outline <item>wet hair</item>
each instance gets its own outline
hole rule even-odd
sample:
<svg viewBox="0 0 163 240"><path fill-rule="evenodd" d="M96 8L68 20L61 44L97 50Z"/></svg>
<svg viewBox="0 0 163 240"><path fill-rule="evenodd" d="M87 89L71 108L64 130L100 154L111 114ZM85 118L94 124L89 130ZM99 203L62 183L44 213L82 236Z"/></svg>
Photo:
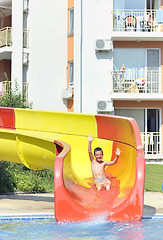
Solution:
<svg viewBox="0 0 163 240"><path fill-rule="evenodd" d="M94 149L94 156L97 151L101 151L103 155L103 151L102 148L98 147Z"/></svg>

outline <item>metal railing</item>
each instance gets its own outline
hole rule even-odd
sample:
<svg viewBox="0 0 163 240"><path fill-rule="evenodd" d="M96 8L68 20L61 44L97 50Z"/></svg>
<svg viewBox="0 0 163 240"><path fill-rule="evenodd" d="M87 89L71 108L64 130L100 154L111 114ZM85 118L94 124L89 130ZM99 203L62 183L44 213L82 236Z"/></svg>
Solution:
<svg viewBox="0 0 163 240"><path fill-rule="evenodd" d="M0 47L8 46L11 47L12 45L12 28L10 27L7 27L0 29ZM23 48L28 48L29 46L29 31L28 29L24 29L23 34Z"/></svg>
<svg viewBox="0 0 163 240"><path fill-rule="evenodd" d="M162 76L162 72L155 70L149 70L145 71L144 69L140 70L137 70L130 69L126 70L114 70L111 72L112 78L112 92L115 93L151 93L160 93L161 91L160 84Z"/></svg>
<svg viewBox="0 0 163 240"><path fill-rule="evenodd" d="M12 82L11 84L11 81L3 81L2 84L2 93L0 90L0 95L7 94L8 94L12 87L11 86ZM28 89L29 83L25 82L24 82L22 86L22 95L25 101L28 101Z"/></svg>
<svg viewBox="0 0 163 240"><path fill-rule="evenodd" d="M145 155L156 155L160 156L161 154L161 134L158 132L141 132L141 136L143 149L145 153Z"/></svg>
<svg viewBox="0 0 163 240"><path fill-rule="evenodd" d="M3 81L2 84L2 94L1 95L9 93L9 92L11 88L11 81Z"/></svg>
<svg viewBox="0 0 163 240"><path fill-rule="evenodd" d="M23 48L29 48L29 30L28 29L24 29L23 34Z"/></svg>
<svg viewBox="0 0 163 240"><path fill-rule="evenodd" d="M11 47L12 45L12 28L10 27L7 27L0 29L0 47L7 46Z"/></svg>
<svg viewBox="0 0 163 240"><path fill-rule="evenodd" d="M28 89L29 83L25 82L24 82L22 87L23 97L25 101L28 101Z"/></svg>
<svg viewBox="0 0 163 240"><path fill-rule="evenodd" d="M158 24L157 23L157 18L156 20L157 15L156 14L156 10L146 10L126 9L128 10L120 9L115 9L117 10L113 10L112 14L114 15L112 16L113 22L113 31L131 31L136 32L140 31L147 32L155 32L160 31L160 28Z"/></svg>

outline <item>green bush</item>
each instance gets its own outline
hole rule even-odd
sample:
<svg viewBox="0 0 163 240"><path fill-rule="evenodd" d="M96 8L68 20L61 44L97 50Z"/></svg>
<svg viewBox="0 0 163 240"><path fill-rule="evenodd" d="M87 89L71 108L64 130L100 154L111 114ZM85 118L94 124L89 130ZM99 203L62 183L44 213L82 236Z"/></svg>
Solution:
<svg viewBox="0 0 163 240"><path fill-rule="evenodd" d="M0 164L1 165L0 168L0 192L3 193L10 192L14 192L15 190L16 185L15 181L14 176L12 173L12 165L10 168L10 163L6 162L4 162Z"/></svg>
<svg viewBox="0 0 163 240"><path fill-rule="evenodd" d="M4 94L0 96L0 106L5 107L22 108L32 108L32 103L28 103L28 102L24 93L21 93L19 86L17 82L17 80L15 80L15 86L13 90L11 84L11 83L8 78L6 73L4 73L6 84L6 90Z"/></svg>
<svg viewBox="0 0 163 240"><path fill-rule="evenodd" d="M1 164L0 171L0 191L1 193L12 192L22 192L35 193L49 191L53 191L54 189L54 176L53 171L49 170L41 170L36 172L27 168L23 165L15 163L6 162L2 162Z"/></svg>
<svg viewBox="0 0 163 240"><path fill-rule="evenodd" d="M36 171L30 170L23 165L15 163L5 162L0 162L0 191L1 193L12 192L28 192L32 193L48 191L53 191L54 187L54 180L53 172L49 170L45 170L34 172ZM6 92L1 96L0 97L0 106L4 107L23 108L32 108L32 103L28 103L24 93L21 94L21 92L17 83L17 81L15 81L15 86L13 90L9 81L6 73L4 73L5 79L7 83Z"/></svg>

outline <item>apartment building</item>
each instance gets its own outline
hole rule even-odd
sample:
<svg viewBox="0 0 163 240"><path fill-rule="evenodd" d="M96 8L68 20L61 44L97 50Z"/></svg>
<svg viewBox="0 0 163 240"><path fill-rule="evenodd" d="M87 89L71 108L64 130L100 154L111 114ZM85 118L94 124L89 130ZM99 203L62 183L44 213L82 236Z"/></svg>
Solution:
<svg viewBox="0 0 163 240"><path fill-rule="evenodd" d="M161 159L163 152L163 116L162 112L163 104L163 41L163 1L159 0L140 0L136 1L126 0L89 0L71 1L67 1L72 4L71 9L73 8L74 20L73 45L68 36L68 52L73 50L73 83L68 81L68 87L73 90L71 105L68 109L70 112L73 108L75 112L94 113L112 114L131 117L135 118L139 126L141 133L143 145L145 152L146 158L152 158ZM68 8L68 15L71 13Z"/></svg>
<svg viewBox="0 0 163 240"><path fill-rule="evenodd" d="M144 150L147 158L161 159L163 155L163 59L163 0L157 0L78 0L62 0L58 1L50 0L46 6L44 0L0 0L0 6L5 6L4 16L1 15L0 50L0 84L2 84L2 94L5 88L3 73L6 72L13 85L16 78L21 88L26 94L34 109L39 109L61 111L70 111L86 113L97 113L121 115L135 118L140 128Z"/></svg>
<svg viewBox="0 0 163 240"><path fill-rule="evenodd" d="M151 153L153 158L160 158L162 154L162 96L162 82L163 78L162 71L163 59L162 61L163 48L162 37L163 11L161 10L163 6L163 2L156 0L148 0L146 1L124 1L123 4L116 1L113 7L113 26L112 39L114 43L114 52L112 78L113 86L111 95L114 102L114 113L119 115L133 117L136 119L140 129L142 137L143 146L147 157L151 158Z"/></svg>
<svg viewBox="0 0 163 240"><path fill-rule="evenodd" d="M57 1L49 0L47 5L45 7L45 1L41 0L0 0L0 48L0 92L2 95L5 90L5 85L4 72L6 72L14 88L15 82L16 79L19 85L19 86L30 102L33 102L33 109L40 109L62 111L67 111L67 102L62 97L62 89L66 86L67 78L67 0L63 0Z"/></svg>

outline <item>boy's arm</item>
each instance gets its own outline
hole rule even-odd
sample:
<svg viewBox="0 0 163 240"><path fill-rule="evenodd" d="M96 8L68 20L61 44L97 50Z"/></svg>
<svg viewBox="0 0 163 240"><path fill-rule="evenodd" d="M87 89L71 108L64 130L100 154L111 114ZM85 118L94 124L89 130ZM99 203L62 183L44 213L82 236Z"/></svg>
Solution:
<svg viewBox="0 0 163 240"><path fill-rule="evenodd" d="M115 159L112 161L105 161L105 166L107 166L112 165L116 163L120 155L121 151L119 148L116 148L116 152L115 150L116 155Z"/></svg>
<svg viewBox="0 0 163 240"><path fill-rule="evenodd" d="M88 136L88 149L89 157L91 161L94 159L91 148L91 144L94 139L93 140L92 136Z"/></svg>

